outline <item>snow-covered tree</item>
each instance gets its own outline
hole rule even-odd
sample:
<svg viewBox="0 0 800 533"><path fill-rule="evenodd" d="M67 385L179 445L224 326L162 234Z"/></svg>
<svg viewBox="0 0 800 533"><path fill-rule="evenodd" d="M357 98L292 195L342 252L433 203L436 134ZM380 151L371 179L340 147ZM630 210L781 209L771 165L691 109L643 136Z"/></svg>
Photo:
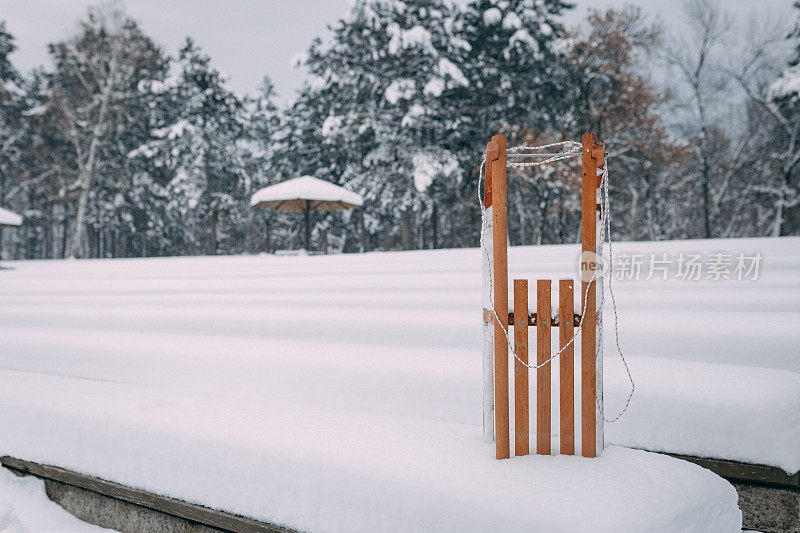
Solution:
<svg viewBox="0 0 800 533"><path fill-rule="evenodd" d="M12 64L9 57L16 48L13 36L8 32L5 21L0 20L0 206L8 207L9 190L13 182L18 181L13 176L19 176L22 156L19 147L19 140L22 133L22 118L21 113L23 109L19 73ZM3 249L2 229L0 229L0 253Z"/></svg>
<svg viewBox="0 0 800 533"><path fill-rule="evenodd" d="M343 176L326 176L364 194L366 201L367 226L371 234L378 234L381 246L409 248L417 246L422 222L432 211L432 199L426 192L435 180L456 180L461 173L456 157L445 145L453 123L445 116L443 103L451 92L467 85L468 81L458 64L469 46L458 34L454 9L449 2L438 0L415 1L358 0L347 18L336 23L331 46L317 42L311 47L305 62L314 78L308 90L310 97L326 102L326 115L319 126L321 135L344 148L346 169Z"/></svg>
<svg viewBox="0 0 800 533"><path fill-rule="evenodd" d="M276 101L278 96L271 79L265 77L256 96L248 99L248 118L252 142L247 159L248 165L248 173L251 177L254 190L301 175L302 171L294 165L308 159L303 157L287 157L286 152L291 146L285 142L289 135L290 125L300 118L300 114L287 121L288 111L280 108ZM262 250L271 251L277 248L289 248L295 239L290 222L291 217L282 212L253 210L250 214L249 242L247 249L251 251Z"/></svg>
<svg viewBox="0 0 800 533"><path fill-rule="evenodd" d="M777 160L779 181L772 187L775 209L770 235L775 236L800 233L800 2L795 2L794 6L798 11L798 18L790 37L794 42L795 53L789 65L769 87L765 99L761 98L756 99L770 115L776 124L774 136L769 145L764 147L772 152L772 157Z"/></svg>
<svg viewBox="0 0 800 533"><path fill-rule="evenodd" d="M507 134L510 144L536 144L578 137L584 131L598 132L616 157L611 160L617 236L634 239L798 233L800 229L798 80L800 29L791 34L796 50L791 63L770 48L787 34L750 22L749 29L727 29L727 18L712 0L693 1L696 42L688 38L669 49L674 74L661 94L651 81L652 50L659 33L632 8L592 14L578 30L566 32L561 19L568 2L551 0L355 0L348 14L332 26L329 38L316 41L298 60L310 77L287 105L281 106L268 77L254 97L235 95L209 58L190 41L170 59L115 3L90 9L72 36L50 45L51 65L20 75L9 60L15 44L4 24L0 24L0 202L26 215L23 229L5 234L4 253L28 257L154 255L253 251L295 247L302 241L302 225L295 214L249 208L249 195L257 188L307 174L354 189L368 199L363 210L312 215L312 247L335 251L477 245L480 222L475 191L479 162L487 140L495 133ZM579 215L577 169L574 162L512 172L509 200L510 241L516 244L575 241ZM743 37L735 50L723 39L726 33ZM740 104L732 78L745 90L747 102Z"/></svg>
<svg viewBox="0 0 800 533"><path fill-rule="evenodd" d="M476 154L482 153L486 142L493 134L501 132L507 135L510 145L535 139L560 140L567 112L568 79L563 64L565 37L560 15L571 5L559 0L472 0L464 6L458 25L468 50L462 60L464 73L470 83L455 95L449 111L456 118L454 143L458 148L461 164L466 169L472 171L464 186L457 189L456 206L469 205L472 210L459 213L460 222L454 222L458 226L479 227L475 202ZM540 205L539 212L550 208L554 203L543 196L549 190L517 179L510 191L510 235L513 243L528 243L543 237L531 227L534 217L525 206ZM470 240L460 245L477 244L477 232L469 234ZM534 175L543 179L540 184L554 184L540 172Z"/></svg>
<svg viewBox="0 0 800 533"><path fill-rule="evenodd" d="M128 154L132 158L142 156L152 161L159 170L161 184L168 199L166 220L182 230L182 244L209 254L237 249L244 241L247 219L247 199L250 187L241 145L247 133L246 113L242 100L228 88L226 79L211 63L210 58L199 49L190 38L180 50L175 67L177 76L162 91L162 111L156 121L161 123L150 131L153 139ZM201 239L198 226L193 226L192 221L197 221L205 228Z"/></svg>
<svg viewBox="0 0 800 533"><path fill-rule="evenodd" d="M251 172L258 185L268 180L265 175L271 173L271 161L280 155L275 153L279 145L278 141L284 128L284 116L276 101L278 97L275 87L269 77L265 77L262 82L255 97L248 98L247 103L249 129L253 144L251 156L252 163L256 165Z"/></svg>
<svg viewBox="0 0 800 533"><path fill-rule="evenodd" d="M567 81L560 63L565 43L561 15L572 5L561 0L473 0L465 6L460 25L463 37L468 44L469 51L464 59L464 71L470 83L468 91L460 97L470 113L464 119L468 131L475 130L484 142L488 132L506 131L512 134L548 129L559 129L564 117L563 96L567 89Z"/></svg>
<svg viewBox="0 0 800 533"><path fill-rule="evenodd" d="M30 116L45 116L55 121L57 128L47 147L69 148L69 164L76 176L66 191L70 197L75 196L75 216L69 254L76 257L87 255L90 247L97 249L98 233L89 232L87 241L87 227L91 222L103 227L107 221L104 212L113 211L124 201L125 155L130 147L138 144L137 135L141 135L135 101L139 97L138 88L141 82L164 76L166 64L160 50L140 29L137 23L113 4L89 9L86 19L81 21L77 35L48 46L55 67L44 75L46 83L38 88L41 106L28 111Z"/></svg>
<svg viewBox="0 0 800 533"><path fill-rule="evenodd" d="M739 204L731 211L730 222L746 231L738 231L736 235L787 235L800 233L800 16L790 32L786 30L782 20L760 19L750 22L748 32L742 42L747 43L743 50L736 52L729 72L748 97L742 116L746 117L742 135L747 141L743 148L745 165L737 174L735 190L740 198ZM790 60L785 37L787 33L794 52ZM795 7L800 14L800 3L795 3Z"/></svg>
<svg viewBox="0 0 800 533"><path fill-rule="evenodd" d="M17 173L17 168L19 153L16 148L17 140L21 133L22 96L20 86L20 77L19 73L12 64L9 57L16 48L13 36L8 32L5 21L0 21L0 206L4 202L11 176Z"/></svg>

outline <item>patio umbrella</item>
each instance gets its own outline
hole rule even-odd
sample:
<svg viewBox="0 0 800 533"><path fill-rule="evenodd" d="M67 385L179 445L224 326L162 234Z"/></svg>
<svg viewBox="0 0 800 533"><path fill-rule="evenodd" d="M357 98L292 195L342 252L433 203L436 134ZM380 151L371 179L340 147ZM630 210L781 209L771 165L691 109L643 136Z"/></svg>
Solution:
<svg viewBox="0 0 800 533"><path fill-rule="evenodd" d="M0 207L0 228L7 227L14 227L21 226L23 220L21 216L14 213L10 211Z"/></svg>
<svg viewBox="0 0 800 533"><path fill-rule="evenodd" d="M309 176L303 176L264 188L254 193L251 199L251 206L278 210L303 212L305 216L305 249L309 251L310 243L310 212L315 211L334 211L351 209L363 206L363 198L359 195L334 184Z"/></svg>
<svg viewBox="0 0 800 533"><path fill-rule="evenodd" d="M10 211L0 207L0 229L8 227L16 227L21 226L23 220L21 216L14 213Z"/></svg>

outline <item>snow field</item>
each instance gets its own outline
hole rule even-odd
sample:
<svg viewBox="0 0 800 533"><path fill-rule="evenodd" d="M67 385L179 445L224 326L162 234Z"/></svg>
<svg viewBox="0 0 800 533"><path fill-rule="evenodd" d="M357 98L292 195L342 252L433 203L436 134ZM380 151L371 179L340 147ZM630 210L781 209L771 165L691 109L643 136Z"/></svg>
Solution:
<svg viewBox="0 0 800 533"><path fill-rule="evenodd" d="M0 453L53 464L195 502L314 531L483 530L487 524L508 522L510 529L619 530L620 515L631 531L733 531L740 517L732 487L710 473L668 458L610 446L598 462L566 457L532 457L496 463L492 447L481 442L481 338L480 251L473 249L338 256L171 258L61 262L6 262L0 281L0 427L20 428L0 434ZM614 252L760 251L765 257L759 281L618 281L615 286L621 315L622 343L638 385L632 406L620 423L607 425L606 443L775 465L792 472L799 469L800 382L796 324L800 314L800 239L753 240L617 243ZM575 277L576 246L510 248L511 279ZM616 357L608 312L605 335L605 414L614 416L627 397L628 381ZM585 509L599 504L619 510L587 522L563 506L574 498Z"/></svg>

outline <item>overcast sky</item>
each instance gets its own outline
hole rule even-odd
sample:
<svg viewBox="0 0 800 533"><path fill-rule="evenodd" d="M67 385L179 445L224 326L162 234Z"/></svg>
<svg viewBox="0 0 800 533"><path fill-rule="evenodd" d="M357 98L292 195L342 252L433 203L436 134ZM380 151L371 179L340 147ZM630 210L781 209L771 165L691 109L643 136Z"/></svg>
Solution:
<svg viewBox="0 0 800 533"><path fill-rule="evenodd" d="M306 49L314 37L326 34L326 27L344 15L351 5L350 0L128 0L125 4L129 12L140 21L145 32L152 36L172 54L189 34L208 52L217 67L229 76L231 85L239 93L253 93L265 74L272 78L283 98L289 98L301 83L305 73L290 66L292 57ZM11 59L22 71L47 62L46 44L67 36L75 30L75 21L85 13L87 7L95 2L88 0L0 0L0 18L5 20L19 47ZM754 16L756 11L770 9L794 18L791 8L792 0L721 0L722 5L743 19ZM659 16L668 24L679 23L680 1L660 0L640 0L636 2L648 15ZM578 7L567 16L568 25L579 23L589 7L620 7L626 3L619 0L577 0Z"/></svg>

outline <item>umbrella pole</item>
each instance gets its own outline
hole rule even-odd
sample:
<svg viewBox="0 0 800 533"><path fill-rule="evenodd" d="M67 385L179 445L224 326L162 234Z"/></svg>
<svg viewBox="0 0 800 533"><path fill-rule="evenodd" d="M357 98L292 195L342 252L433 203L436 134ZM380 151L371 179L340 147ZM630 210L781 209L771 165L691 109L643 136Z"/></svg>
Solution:
<svg viewBox="0 0 800 533"><path fill-rule="evenodd" d="M309 203L306 199L305 204L306 208L304 212L305 212L305 248L307 252L310 251L310 216Z"/></svg>

